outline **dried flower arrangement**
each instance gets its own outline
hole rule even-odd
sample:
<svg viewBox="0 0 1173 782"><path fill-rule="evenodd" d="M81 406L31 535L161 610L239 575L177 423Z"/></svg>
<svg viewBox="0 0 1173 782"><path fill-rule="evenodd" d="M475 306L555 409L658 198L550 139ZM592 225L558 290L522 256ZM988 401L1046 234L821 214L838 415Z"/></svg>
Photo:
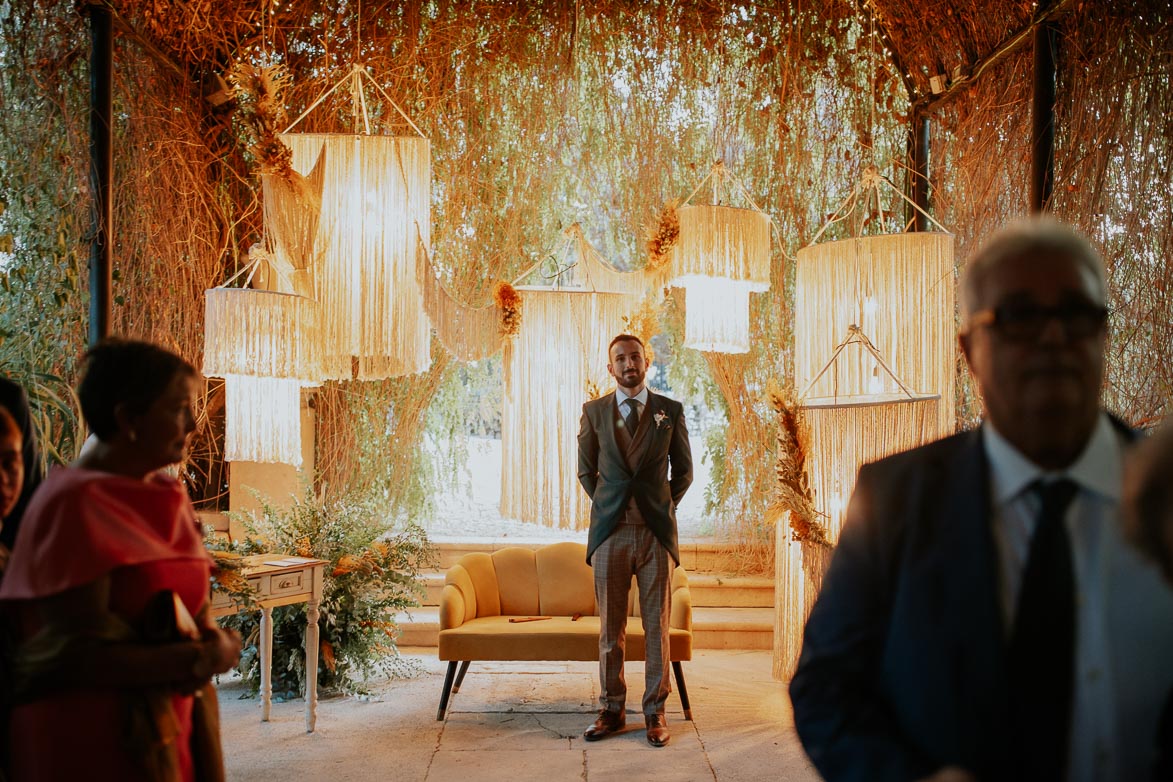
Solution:
<svg viewBox="0 0 1173 782"><path fill-rule="evenodd" d="M646 270L650 272L656 271L664 267L671 257L671 252L679 237L680 225L677 210L679 199L675 199L665 204L655 229L651 232L646 245L648 255Z"/></svg>
<svg viewBox="0 0 1173 782"><path fill-rule="evenodd" d="M778 485L776 507L777 511L789 511L792 540L819 546L832 547L825 527L819 521L804 469L806 454L801 433L801 422L797 404L784 392L771 384L768 393L771 405L778 414L777 451L775 470Z"/></svg>
<svg viewBox="0 0 1173 782"><path fill-rule="evenodd" d="M292 152L280 139L278 135L287 118L279 95L289 84L290 78L280 66L262 66L239 61L230 70L228 78L239 107L235 116L242 125L250 153L254 156L259 173L275 175L291 184L296 184L297 177L292 167Z"/></svg>
<svg viewBox="0 0 1173 782"><path fill-rule="evenodd" d="M227 593L242 609L252 608L254 604L254 593L243 571L245 561L237 546L229 542L226 537L218 537L209 528L205 534L205 545L216 564L212 576L212 590Z"/></svg>
<svg viewBox="0 0 1173 782"><path fill-rule="evenodd" d="M502 281L495 284L493 291L493 299L500 311L499 329L502 336L508 338L516 337L519 332L521 324L521 309L522 301L520 295L513 286L506 282Z"/></svg>

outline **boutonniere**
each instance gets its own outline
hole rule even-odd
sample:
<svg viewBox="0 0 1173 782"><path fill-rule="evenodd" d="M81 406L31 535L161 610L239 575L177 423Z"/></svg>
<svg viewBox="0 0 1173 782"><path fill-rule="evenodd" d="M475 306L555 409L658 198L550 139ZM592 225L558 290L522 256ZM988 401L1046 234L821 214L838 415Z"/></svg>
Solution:
<svg viewBox="0 0 1173 782"><path fill-rule="evenodd" d="M668 415L662 411L658 411L654 414L653 419L655 422L657 430L671 425L668 422Z"/></svg>

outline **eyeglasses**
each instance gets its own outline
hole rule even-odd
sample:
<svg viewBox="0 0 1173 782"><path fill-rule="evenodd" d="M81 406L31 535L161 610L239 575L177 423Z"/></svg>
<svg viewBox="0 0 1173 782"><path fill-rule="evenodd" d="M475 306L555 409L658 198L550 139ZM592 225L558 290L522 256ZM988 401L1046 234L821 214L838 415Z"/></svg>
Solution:
<svg viewBox="0 0 1173 782"><path fill-rule="evenodd" d="M1058 320L1068 338L1085 339L1099 334L1107 322L1108 311L1105 307L1084 303L1066 303L1051 307L1043 307L1027 303L1015 303L1002 305L974 313L969 322L971 328L986 326L991 327L1007 339L1024 341L1037 340L1052 320Z"/></svg>

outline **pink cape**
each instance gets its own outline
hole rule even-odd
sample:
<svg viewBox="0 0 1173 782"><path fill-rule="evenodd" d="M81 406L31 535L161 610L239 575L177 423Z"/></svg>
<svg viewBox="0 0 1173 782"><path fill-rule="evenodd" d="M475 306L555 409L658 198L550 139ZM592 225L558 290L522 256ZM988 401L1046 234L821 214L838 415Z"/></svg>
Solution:
<svg viewBox="0 0 1173 782"><path fill-rule="evenodd" d="M145 481L77 468L59 468L51 472L31 500L0 588L0 600L32 599L51 595L91 582L117 568L164 560L196 559L209 563L197 520L184 488L173 478L157 473Z"/></svg>
<svg viewBox="0 0 1173 782"><path fill-rule="evenodd" d="M0 598L15 612L25 636L39 626L38 600L110 575L110 611L135 625L149 597L161 589L174 589L194 616L208 599L211 559L204 549L197 519L183 486L169 476L155 475L145 482L86 469L65 468L52 471L31 501L0 588ZM14 707L9 732L12 778L37 782L64 782L83 779L93 782L129 782L144 779L142 768L123 747L122 726L126 714L118 691L97 689L63 692ZM193 765L188 743L191 727L192 697L176 695L171 699L180 723L179 760L182 780L193 782Z"/></svg>

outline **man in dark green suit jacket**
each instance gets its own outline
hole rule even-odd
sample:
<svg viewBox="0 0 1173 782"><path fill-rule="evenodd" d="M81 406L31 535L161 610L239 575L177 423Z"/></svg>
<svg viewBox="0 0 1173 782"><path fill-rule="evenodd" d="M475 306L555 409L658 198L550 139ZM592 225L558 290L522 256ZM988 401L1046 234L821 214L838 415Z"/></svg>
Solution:
<svg viewBox="0 0 1173 782"><path fill-rule="evenodd" d="M647 367L643 343L635 336L621 334L610 341L608 371L617 382L616 391L584 404L579 435L578 478L592 501L586 560L593 566L600 621L600 715L583 734L591 742L623 729L625 722L624 644L628 595L633 574L637 580L645 641L645 694L642 702L649 744L659 747L670 741L664 713L669 691L669 608L672 568L679 563L675 509L692 481L691 453L682 404L646 389L645 380Z"/></svg>

